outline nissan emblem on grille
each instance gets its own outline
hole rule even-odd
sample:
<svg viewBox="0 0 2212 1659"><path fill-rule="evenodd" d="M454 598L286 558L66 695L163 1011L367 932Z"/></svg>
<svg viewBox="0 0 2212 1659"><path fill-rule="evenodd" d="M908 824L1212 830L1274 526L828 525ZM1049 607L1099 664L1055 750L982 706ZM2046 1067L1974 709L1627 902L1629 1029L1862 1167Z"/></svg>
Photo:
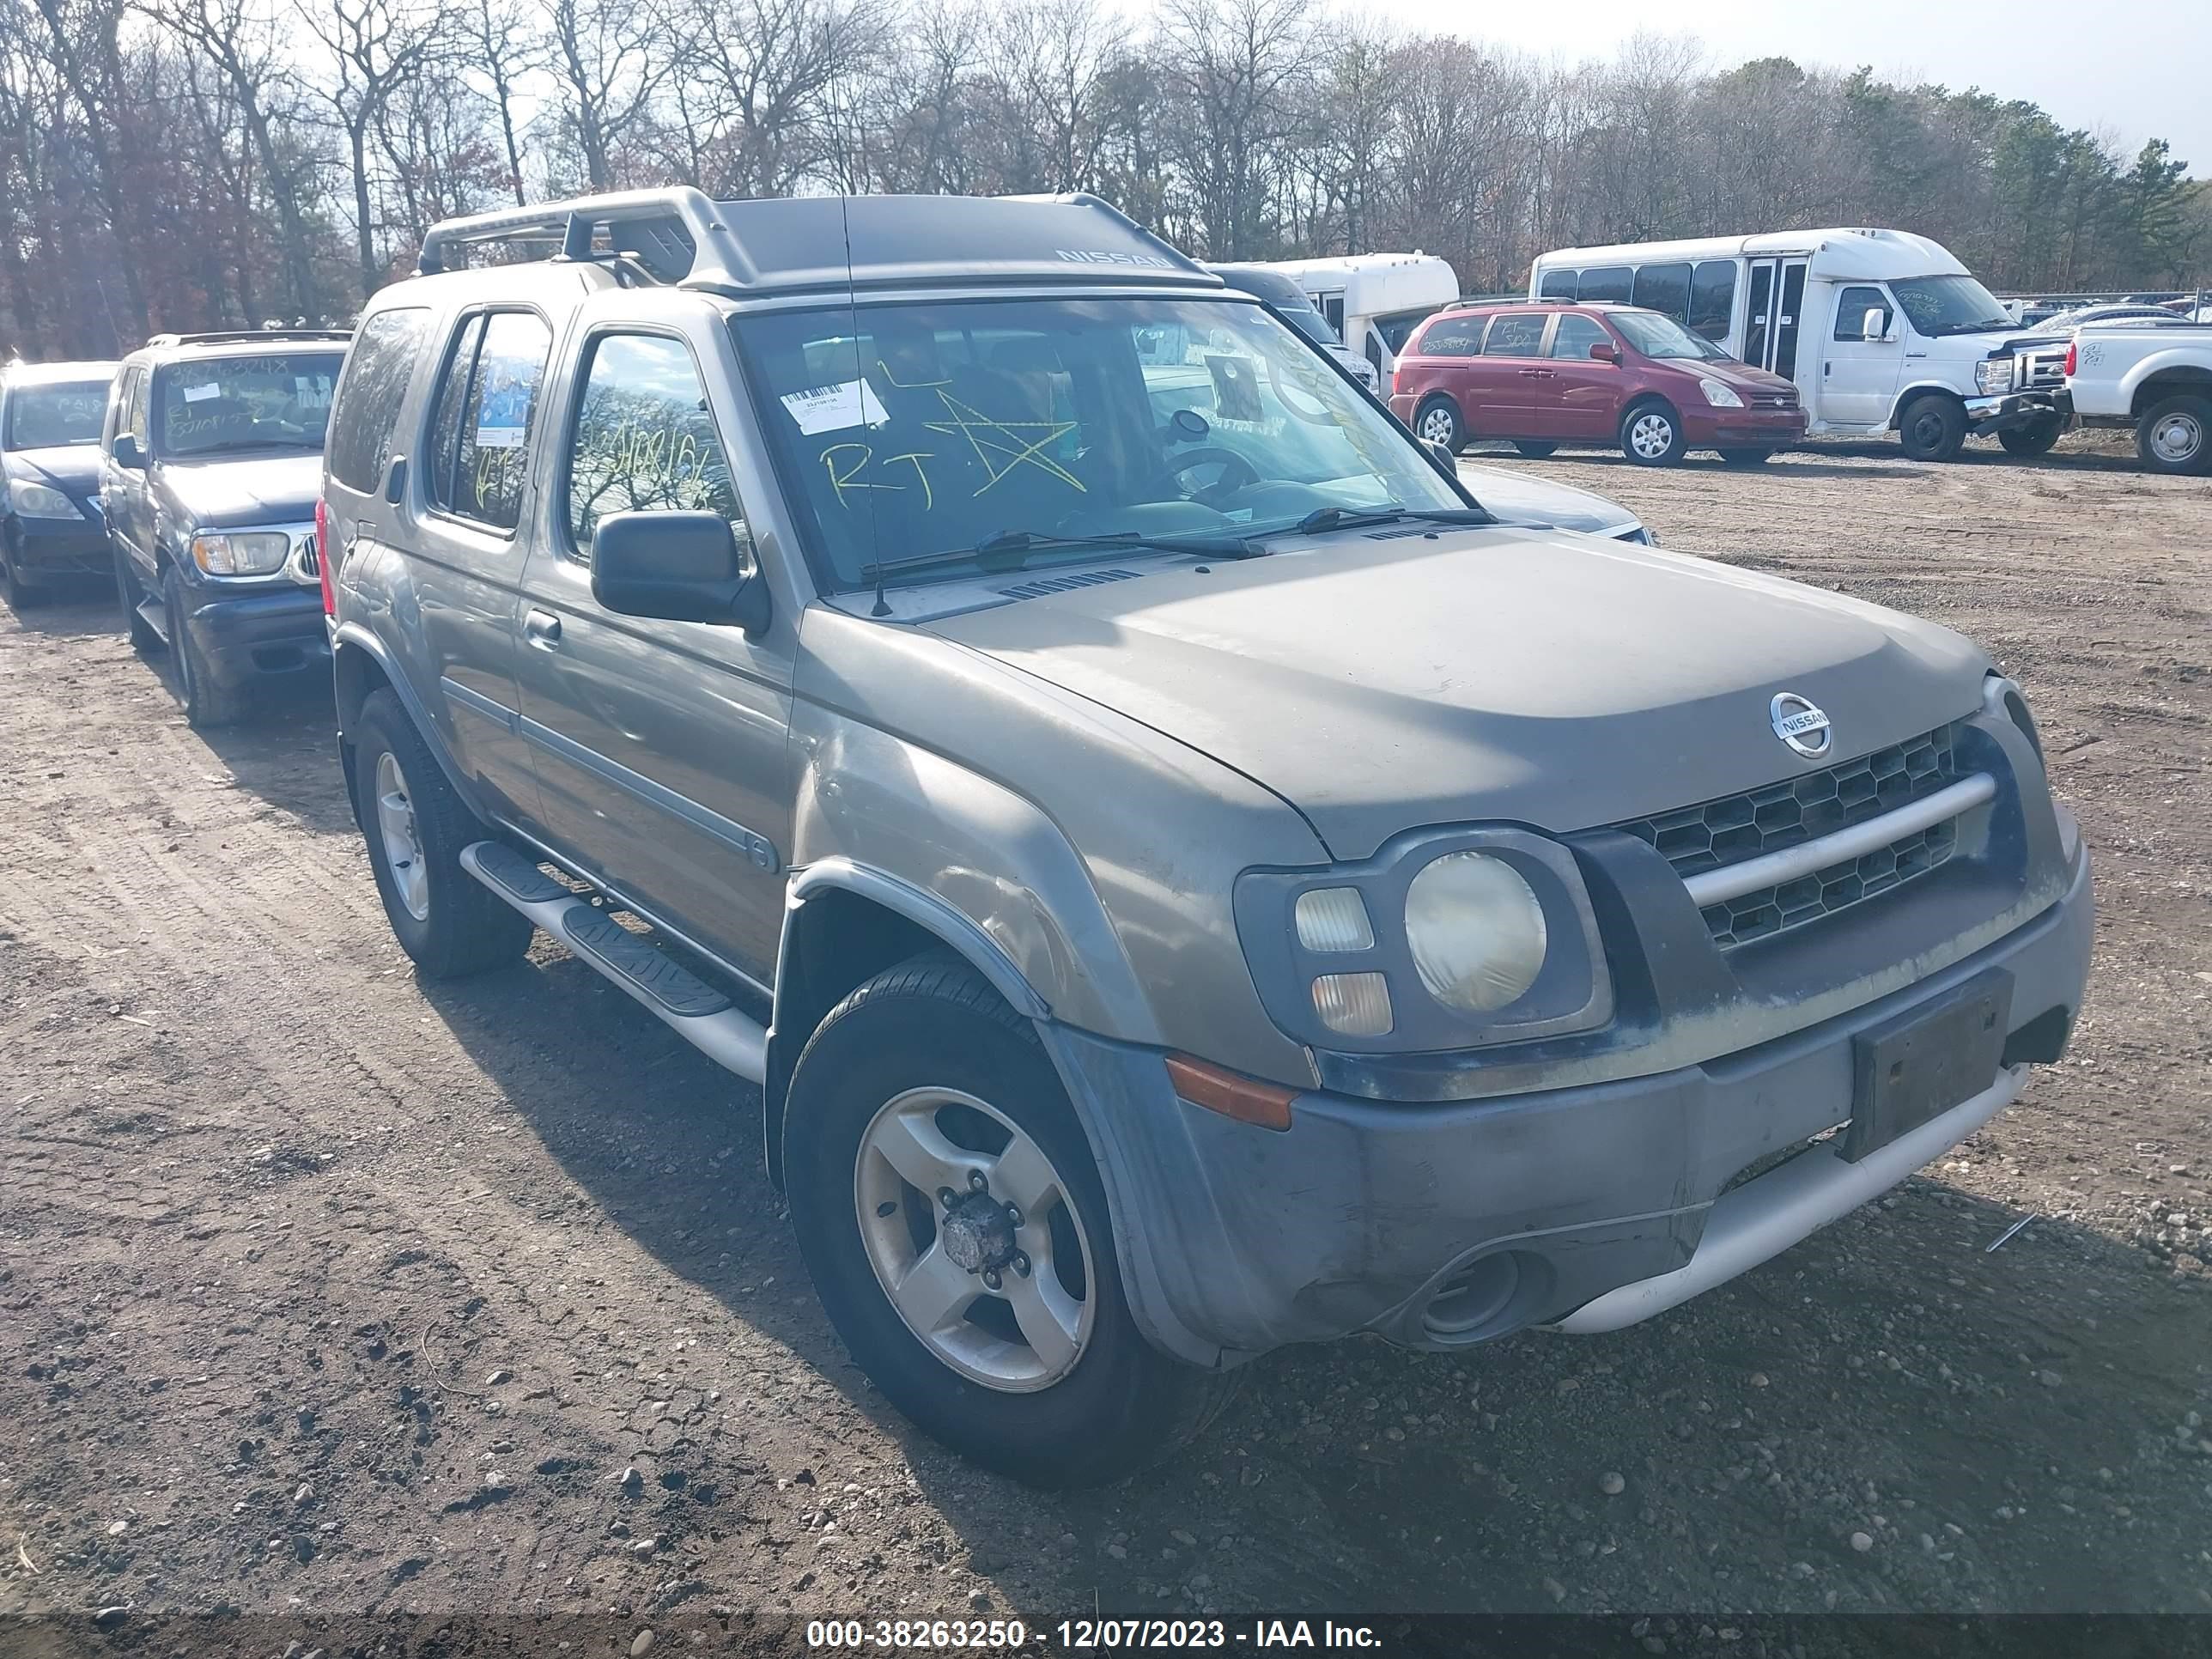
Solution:
<svg viewBox="0 0 2212 1659"><path fill-rule="evenodd" d="M1784 692L1774 696L1769 708L1773 731L1794 752L1808 758L1817 758L1827 753L1832 737L1829 719L1820 708L1797 694Z"/></svg>

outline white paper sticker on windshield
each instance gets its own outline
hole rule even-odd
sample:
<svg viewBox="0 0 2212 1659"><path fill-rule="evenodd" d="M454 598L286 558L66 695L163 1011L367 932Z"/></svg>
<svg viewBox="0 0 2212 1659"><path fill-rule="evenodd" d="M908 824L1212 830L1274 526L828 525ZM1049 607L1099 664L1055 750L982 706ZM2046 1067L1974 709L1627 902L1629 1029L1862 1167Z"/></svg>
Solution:
<svg viewBox="0 0 2212 1659"><path fill-rule="evenodd" d="M865 425L872 427L886 423L890 417L866 380L857 380L836 385L808 389L785 395L781 400L803 434L811 434Z"/></svg>
<svg viewBox="0 0 2212 1659"><path fill-rule="evenodd" d="M186 404L192 404L216 398L222 393L219 383L209 383L185 388L182 394L184 400Z"/></svg>
<svg viewBox="0 0 2212 1659"><path fill-rule="evenodd" d="M525 441L525 428L515 426L479 426L476 432L476 444L478 448L520 448Z"/></svg>

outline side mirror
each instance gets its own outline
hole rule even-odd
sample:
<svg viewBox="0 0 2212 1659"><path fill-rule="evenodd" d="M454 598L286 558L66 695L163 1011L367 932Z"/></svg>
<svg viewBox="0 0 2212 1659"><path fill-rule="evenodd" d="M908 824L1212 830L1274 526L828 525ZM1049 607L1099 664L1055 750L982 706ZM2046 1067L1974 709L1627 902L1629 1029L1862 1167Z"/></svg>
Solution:
<svg viewBox="0 0 2212 1659"><path fill-rule="evenodd" d="M1589 356L1591 360L1613 363L1618 362L1620 356L1618 346L1610 341L1603 341L1593 344L1589 349Z"/></svg>
<svg viewBox="0 0 2212 1659"><path fill-rule="evenodd" d="M117 434L112 442L111 455L116 465L124 470L143 471L146 464L144 456L134 435L127 432Z"/></svg>
<svg viewBox="0 0 2212 1659"><path fill-rule="evenodd" d="M1879 308L1869 308L1863 313L1862 337L1863 341L1870 343L1881 343L1886 337L1886 320L1884 313Z"/></svg>
<svg viewBox="0 0 2212 1659"><path fill-rule="evenodd" d="M645 512L615 514L599 521L592 541L592 590L595 599L611 611L638 617L738 626L750 638L766 628L771 615L766 582L739 551L735 531L728 520L714 512Z"/></svg>
<svg viewBox="0 0 2212 1659"><path fill-rule="evenodd" d="M1449 445L1440 441L1424 441L1424 446L1436 462L1449 476L1456 477L1458 471L1458 458Z"/></svg>

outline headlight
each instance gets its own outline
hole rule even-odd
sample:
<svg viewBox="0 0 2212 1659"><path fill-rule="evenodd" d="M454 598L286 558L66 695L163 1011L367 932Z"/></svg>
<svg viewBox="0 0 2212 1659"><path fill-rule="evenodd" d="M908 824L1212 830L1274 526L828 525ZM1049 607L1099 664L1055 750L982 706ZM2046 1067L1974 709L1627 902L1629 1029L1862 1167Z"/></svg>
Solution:
<svg viewBox="0 0 2212 1659"><path fill-rule="evenodd" d="M1988 358L1978 363L1976 369L1976 384L1982 395L1994 396L2010 392L2013 381L2013 363L2011 358Z"/></svg>
<svg viewBox="0 0 2212 1659"><path fill-rule="evenodd" d="M1407 890L1405 922L1407 941L1419 976L1431 994L1447 1006L1474 1013L1495 1011L1517 1000L1534 984L1542 968L1548 941L1543 908L1528 882L1504 860L1483 853L1464 850L1436 858L1416 875Z"/></svg>
<svg viewBox="0 0 2212 1659"><path fill-rule="evenodd" d="M195 537L191 544L192 557L201 570L211 575L229 577L269 575L281 570L290 551L290 538L280 531L202 534Z"/></svg>
<svg viewBox="0 0 2212 1659"><path fill-rule="evenodd" d="M47 485L27 480L15 480L10 483L9 493L15 511L26 517L46 519L79 519L83 516L66 495Z"/></svg>
<svg viewBox="0 0 2212 1659"><path fill-rule="evenodd" d="M1741 398L1733 389L1717 380L1710 379L1700 379L1699 386L1710 405L1720 408L1740 408L1743 406Z"/></svg>

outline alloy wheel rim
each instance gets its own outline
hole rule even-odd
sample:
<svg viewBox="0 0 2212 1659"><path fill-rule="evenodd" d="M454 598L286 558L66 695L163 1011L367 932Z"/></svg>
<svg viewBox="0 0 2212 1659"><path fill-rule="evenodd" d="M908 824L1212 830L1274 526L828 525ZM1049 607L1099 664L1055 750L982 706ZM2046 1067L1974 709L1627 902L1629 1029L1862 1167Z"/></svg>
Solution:
<svg viewBox="0 0 2212 1659"><path fill-rule="evenodd" d="M1663 454L1671 445L1673 434L1671 425L1662 416L1647 413L1633 422L1631 428L1632 443L1640 456L1652 458Z"/></svg>
<svg viewBox="0 0 2212 1659"><path fill-rule="evenodd" d="M855 1215L865 1253L886 1297L908 1328L936 1358L969 1380L997 1391L1022 1394L1048 1389L1073 1371L1094 1334L1097 1283L1093 1252L1066 1183L1037 1142L1004 1113L972 1094L930 1085L902 1092L880 1107L860 1136L853 1180Z"/></svg>
<svg viewBox="0 0 2212 1659"><path fill-rule="evenodd" d="M2152 448L2161 460L2169 464L2185 464L2192 459L2201 448L2203 440L2202 427L2197 420L2185 413L2177 412L2167 416L2154 424L2152 434Z"/></svg>
<svg viewBox="0 0 2212 1659"><path fill-rule="evenodd" d="M394 890L409 915L418 922L427 921L429 912L427 872L416 814L406 778L396 757L387 750L378 757L374 781L376 818Z"/></svg>
<svg viewBox="0 0 2212 1659"><path fill-rule="evenodd" d="M1448 412L1440 408L1432 408L1422 419L1421 437L1431 441L1449 441L1451 435L1452 421Z"/></svg>

